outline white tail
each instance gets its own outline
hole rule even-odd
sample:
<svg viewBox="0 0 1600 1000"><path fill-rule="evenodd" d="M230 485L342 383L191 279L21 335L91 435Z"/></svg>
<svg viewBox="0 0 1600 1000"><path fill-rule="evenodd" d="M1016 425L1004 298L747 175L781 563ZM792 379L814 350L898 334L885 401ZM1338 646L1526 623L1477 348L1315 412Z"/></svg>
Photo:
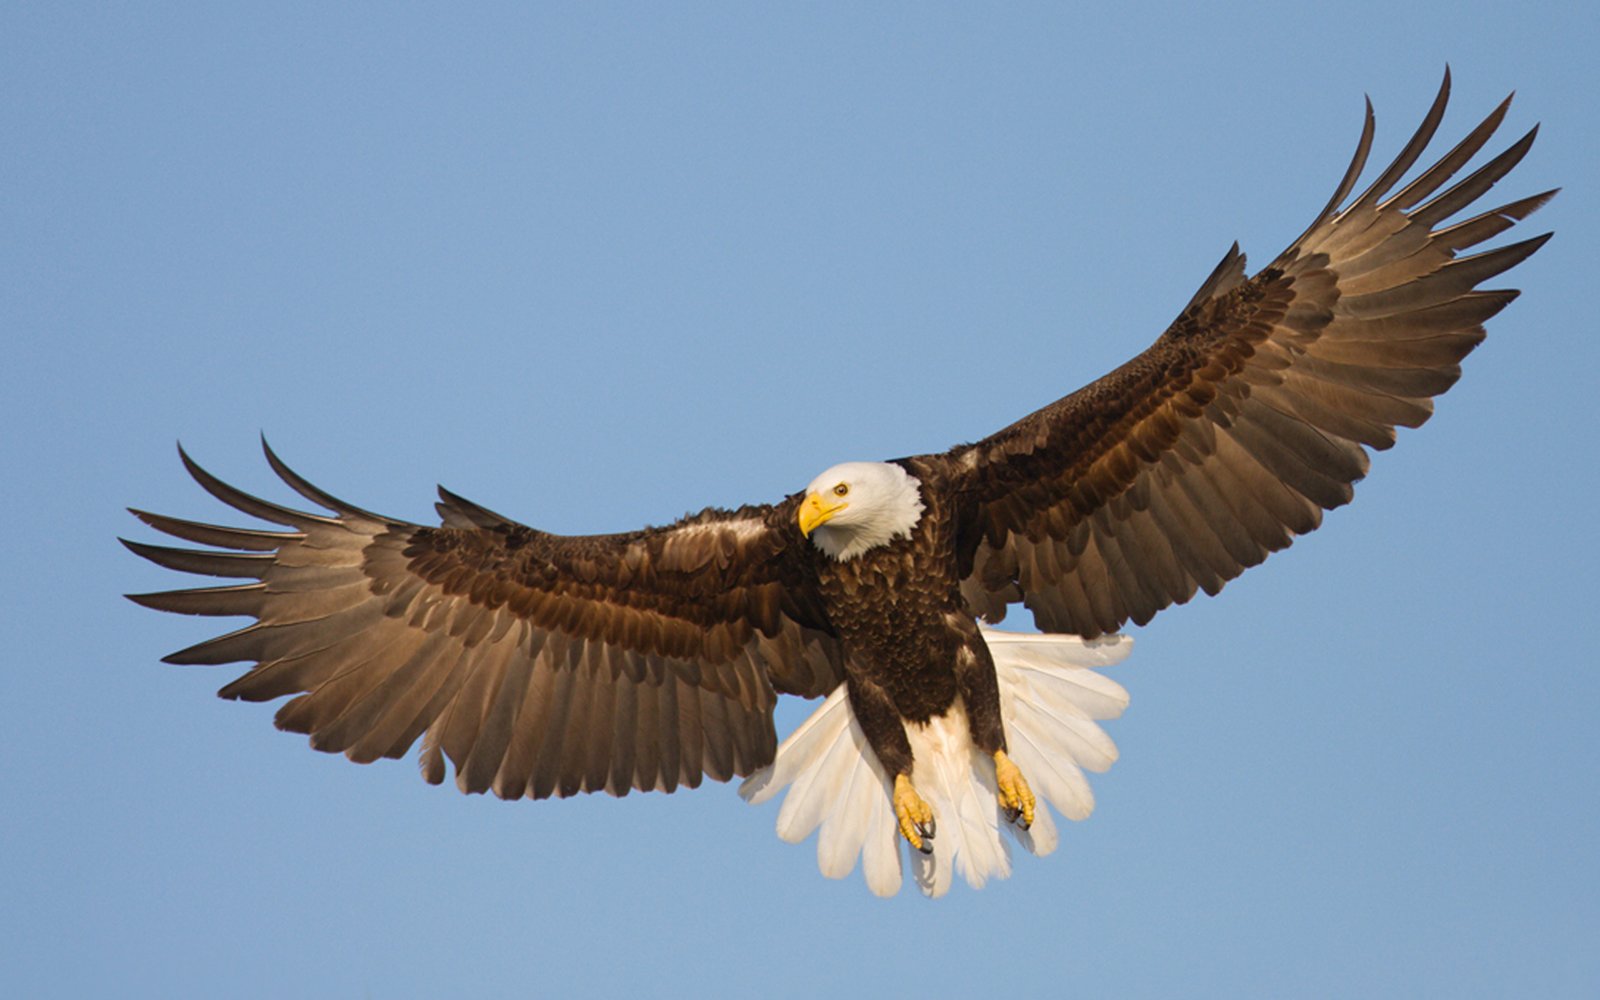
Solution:
<svg viewBox="0 0 1600 1000"><path fill-rule="evenodd" d="M1047 802L1068 819L1086 819L1095 804L1083 770L1103 772L1117 759L1116 747L1094 720L1117 718L1129 702L1124 688L1090 669L1113 665L1128 656L1132 639L1114 636L1087 642L1075 636L1014 633L984 628L983 634L995 662L1008 752L1041 801L1030 831L1021 831L1000 816L993 759L971 745L964 706L959 700L947 715L907 730L914 756L913 784L933 808L937 827L931 856L911 851L914 879L927 896L943 895L958 870L974 888L1010 874L1009 847L999 832L1004 826L1034 855L1048 855L1059 842ZM756 805L789 788L776 821L779 838L797 844L819 828L818 867L830 879L847 876L860 856L868 887L879 896L895 895L903 884L903 858L891 801L892 782L869 747L841 684L779 747L773 764L744 780L739 794Z"/></svg>

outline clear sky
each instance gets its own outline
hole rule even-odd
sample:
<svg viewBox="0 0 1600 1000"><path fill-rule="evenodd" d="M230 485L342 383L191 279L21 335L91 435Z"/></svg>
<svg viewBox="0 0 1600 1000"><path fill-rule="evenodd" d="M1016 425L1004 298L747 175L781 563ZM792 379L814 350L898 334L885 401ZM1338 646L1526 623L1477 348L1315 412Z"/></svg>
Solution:
<svg viewBox="0 0 1600 1000"><path fill-rule="evenodd" d="M1243 4L1215 4L171 5L6 4L0 14L0 461L8 520L1 573L0 979L13 996L1058 996L1600 996L1600 750L1596 749L1595 310L1600 19L1588 3ZM1511 277L1525 296L1500 316L1433 422L1378 459L1351 507L1214 598L1160 614L1115 676L1133 695L1094 817L1063 829L1063 848L981 891L884 899L817 874L813 847L777 841L774 806L748 808L727 785L676 795L510 804L425 786L410 760L358 767L272 729L272 708L214 699L232 668L165 667L159 657L208 635L214 623L152 613L117 596L184 582L123 552L117 534L152 540L122 507L229 520L179 469L173 442L236 483L283 500L256 448L259 431L311 480L368 508L426 521L435 482L537 526L563 532L619 531L702 507L780 498L835 461L925 452L984 435L1130 358L1160 332L1235 238L1260 266L1300 232L1339 180L1371 93L1385 162L1421 118L1448 61L1457 87L1440 142L1452 142L1515 88L1504 143L1542 120L1541 141L1497 194L1567 189L1523 229L1558 237Z"/></svg>

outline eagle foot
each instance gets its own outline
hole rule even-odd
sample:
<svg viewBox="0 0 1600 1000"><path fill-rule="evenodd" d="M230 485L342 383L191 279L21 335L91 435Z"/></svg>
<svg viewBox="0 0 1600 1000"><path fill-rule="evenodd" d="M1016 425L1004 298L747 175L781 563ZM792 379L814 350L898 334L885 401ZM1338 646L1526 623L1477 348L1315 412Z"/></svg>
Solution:
<svg viewBox="0 0 1600 1000"><path fill-rule="evenodd" d="M1025 830L1031 828L1036 808L1036 799L1020 770L1002 750L994 753L999 801L1008 821L1015 823Z"/></svg>
<svg viewBox="0 0 1600 1000"><path fill-rule="evenodd" d="M915 790L907 775L899 773L894 780L893 803L900 832L912 847L924 854L931 854L933 849L932 842L937 827L931 807Z"/></svg>

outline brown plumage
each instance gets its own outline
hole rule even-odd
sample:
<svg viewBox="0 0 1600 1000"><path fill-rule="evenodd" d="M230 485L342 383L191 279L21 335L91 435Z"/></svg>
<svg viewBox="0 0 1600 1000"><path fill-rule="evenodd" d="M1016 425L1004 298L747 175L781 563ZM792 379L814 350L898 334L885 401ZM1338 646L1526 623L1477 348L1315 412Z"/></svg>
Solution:
<svg viewBox="0 0 1600 1000"><path fill-rule="evenodd" d="M1098 637L1222 585L1320 523L1322 512L1348 502L1373 450L1391 447L1396 427L1422 424L1493 316L1518 294L1478 286L1534 253L1548 235L1460 257L1532 213L1555 192L1525 197L1451 223L1518 163L1533 141L1533 131L1465 177L1457 176L1503 121L1509 98L1436 163L1396 189L1435 134L1448 98L1449 74L1417 133L1369 189L1350 200L1374 136L1370 103L1357 153L1333 197L1300 238L1252 278L1235 246L1155 345L1119 369L979 442L895 463L913 476L923 502L914 528L848 559L827 556L796 523L805 495L734 511L708 510L669 526L616 535L564 537L533 530L441 490L441 527L413 525L358 509L308 484L266 451L275 472L327 515L289 509L238 492L182 457L197 482L226 504L288 530L229 529L136 512L152 528L220 551L126 544L166 568L250 582L132 597L148 607L189 614L253 616L256 624L167 657L171 663L255 663L220 694L252 701L290 696L276 723L359 762L403 755L420 737L425 778L442 782L448 758L462 790L539 798L589 791L668 790L750 773L774 759L773 705L779 692L815 698L848 681L852 706L887 773L911 772L905 727L941 715L962 695L978 747L1004 748L994 668L974 620L1000 621L1010 603L1023 602L1043 631Z"/></svg>
<svg viewBox="0 0 1600 1000"><path fill-rule="evenodd" d="M221 690L222 697L261 701L297 693L276 715L279 728L311 734L312 746L364 762L403 755L424 732L423 771L430 783L443 780L447 755L463 791L538 798L588 791L695 787L704 773L723 781L769 762L775 745L771 714L777 691L815 697L831 689L842 674L842 653L815 596L814 569L804 560L790 504L701 514L670 527L617 535L567 538L529 529L442 491L439 529L398 522L345 504L299 478L267 448L272 468L305 497L335 512L333 518L294 510L237 492L182 455L189 472L213 495L246 513L294 530L271 532L206 526L136 511L147 524L176 537L246 553L199 552L125 542L137 553L172 569L259 581L227 587L132 596L147 607L193 614L253 616L256 624L166 657L173 664L217 664L250 659L258 666Z"/></svg>

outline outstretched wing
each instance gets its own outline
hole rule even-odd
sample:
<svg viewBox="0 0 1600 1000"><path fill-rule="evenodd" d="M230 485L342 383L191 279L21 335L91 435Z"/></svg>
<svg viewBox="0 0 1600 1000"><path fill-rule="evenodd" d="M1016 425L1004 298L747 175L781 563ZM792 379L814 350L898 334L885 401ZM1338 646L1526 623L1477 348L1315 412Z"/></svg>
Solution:
<svg viewBox="0 0 1600 1000"><path fill-rule="evenodd" d="M1322 512L1348 502L1373 450L1391 447L1397 426L1417 427L1430 417L1434 398L1459 378L1459 362L1484 338L1483 324L1519 293L1476 288L1538 250L1549 234L1462 258L1456 254L1500 234L1556 193L1537 194L1450 224L1519 162L1533 141L1537 128L1474 172L1450 183L1500 126L1509 98L1454 148L1403 188L1393 190L1428 145L1445 111L1449 73L1418 132L1370 188L1342 208L1366 162L1374 127L1370 101L1358 150L1334 196L1302 237L1262 272L1246 280L1244 258L1235 245L1173 324L1151 348L1116 371L976 444L956 449L943 460L971 501L964 552L965 596L976 611L997 622L1010 602L1023 601L1041 629L1092 637L1150 617L1202 590L1209 593L1320 523Z"/></svg>
<svg viewBox="0 0 1600 1000"><path fill-rule="evenodd" d="M171 655L167 662L210 665L253 660L257 665L218 693L257 702L295 694L276 714L279 728L310 734L312 746L363 762L402 755L423 735L421 766L428 782L442 782L448 756L462 791L540 798L590 791L667 790L748 774L773 760L775 690L817 697L842 679L842 657L800 551L794 504L704 512L667 527L616 535L562 537L527 528L441 490L442 527L425 527L370 513L336 499L301 479L267 449L270 465L292 488L333 515L302 512L252 497L216 479L183 454L186 468L207 491L239 511L290 529L275 531L220 527L134 511L148 525L179 538L229 551L171 548L124 541L134 552L170 569L249 581L238 585L129 596L143 606L180 613L255 617L255 624Z"/></svg>

